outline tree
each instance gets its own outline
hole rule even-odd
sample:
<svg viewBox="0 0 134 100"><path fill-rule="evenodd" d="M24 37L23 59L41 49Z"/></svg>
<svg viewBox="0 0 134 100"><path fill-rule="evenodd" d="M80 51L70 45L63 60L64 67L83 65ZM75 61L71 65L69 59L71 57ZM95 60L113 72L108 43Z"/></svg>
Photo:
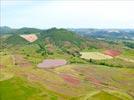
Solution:
<svg viewBox="0 0 134 100"><path fill-rule="evenodd" d="M36 51L39 53L41 53L42 56L46 55L47 57L48 53L47 46L46 45L42 43L38 43L38 45L40 48L40 49Z"/></svg>

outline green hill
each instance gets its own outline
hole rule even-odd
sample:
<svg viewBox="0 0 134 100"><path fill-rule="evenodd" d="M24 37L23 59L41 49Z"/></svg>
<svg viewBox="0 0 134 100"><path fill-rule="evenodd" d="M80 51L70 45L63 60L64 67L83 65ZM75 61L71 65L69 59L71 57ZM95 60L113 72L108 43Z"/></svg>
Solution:
<svg viewBox="0 0 134 100"><path fill-rule="evenodd" d="M15 35L12 35L5 40L4 42L8 43L6 44L17 45L21 45L28 44L28 43L25 39L21 37L17 34L13 34Z"/></svg>
<svg viewBox="0 0 134 100"><path fill-rule="evenodd" d="M36 42L30 43L21 37L20 36L21 34L14 34L8 37L4 42L11 45L20 45L35 44L39 45L41 48L41 46L44 47L46 45L52 45L52 46L60 49L64 51L70 52L70 51L72 52L80 50L82 48L83 48L84 45L88 45L88 43L87 43L89 40L82 37L78 35L73 32L71 32L65 29L61 29L51 28L53 29L44 30L43 32L43 29L40 33L36 34L38 36L38 40L34 41ZM21 31L19 32L19 29L18 32L19 33L22 33L22 28L21 30L20 28ZM28 31L24 29L23 30L25 30L25 31L23 34L25 34L26 31L27 32ZM31 32L32 30L34 34L34 30L31 29ZM66 50L68 49L69 51Z"/></svg>
<svg viewBox="0 0 134 100"><path fill-rule="evenodd" d="M78 35L77 35L73 32L69 31L65 29L61 29L51 28L53 29L46 30L41 33L41 38L44 38L42 39L47 38L48 38L52 41L56 43L57 45L66 41L67 41L73 44L80 45L81 45L82 42L85 42L85 40L81 37Z"/></svg>
<svg viewBox="0 0 134 100"><path fill-rule="evenodd" d="M133 87L134 81L133 74L134 76L133 63L134 59L133 52L134 50L130 48L126 48L123 44L112 42L108 42L103 40L99 40L91 38L82 37L75 33L64 29L60 29L54 28L46 30L38 30L30 28L20 28L22 29L17 29L17 33L1 35L0 40L1 44L0 49L0 54L1 58L0 67L1 71L0 76L0 100L133 100L134 94ZM80 58L80 52L96 52L101 53L108 49L116 49L121 51L121 55L112 59L100 60L96 60L92 59L88 60ZM42 63L43 61L49 59L63 59L67 61L67 65L59 66L57 68L47 69L38 68L38 64ZM39 38L34 42L29 42L19 36L23 34L36 34Z"/></svg>

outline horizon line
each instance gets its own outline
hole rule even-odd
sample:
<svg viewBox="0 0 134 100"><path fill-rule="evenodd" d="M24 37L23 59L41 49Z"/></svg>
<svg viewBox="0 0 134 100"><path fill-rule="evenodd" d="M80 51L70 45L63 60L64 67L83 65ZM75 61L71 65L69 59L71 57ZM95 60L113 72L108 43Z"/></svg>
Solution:
<svg viewBox="0 0 134 100"><path fill-rule="evenodd" d="M22 27L17 27L5 26L7 25L1 26L0 24L0 27L8 27L12 29L17 29L26 28L30 28L43 29L49 29L53 28L62 29L134 29L134 28L130 28L126 27L127 28L123 28L119 27L121 28L117 27L113 27L115 28L111 27L107 28L107 27L102 28L94 27L57 27L53 26L48 28L47 26L47 28L43 27L45 28L33 27L26 26Z"/></svg>

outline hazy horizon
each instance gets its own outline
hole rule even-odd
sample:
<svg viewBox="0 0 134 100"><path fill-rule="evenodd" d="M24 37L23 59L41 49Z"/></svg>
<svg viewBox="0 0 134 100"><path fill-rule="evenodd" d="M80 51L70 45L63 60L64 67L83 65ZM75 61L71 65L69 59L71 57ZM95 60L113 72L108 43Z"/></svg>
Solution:
<svg viewBox="0 0 134 100"><path fill-rule="evenodd" d="M1 26L8 26L14 28L30 27L35 28L46 29L54 27L61 28L91 28L104 29L108 29L112 28L113 29L130 29L134 28L134 14L132 13L134 8L134 1L85 1L77 0L69 1L65 0L61 1L56 1L52 0L50 1L46 0L44 1L38 0L40 1L35 0L31 0L25 1L21 0L19 1L15 0L11 1L6 0L2 0L1 3Z"/></svg>
<svg viewBox="0 0 134 100"><path fill-rule="evenodd" d="M77 28L69 27L70 28L66 27L67 28L61 27L51 27L47 28L43 27L45 28L33 27L28 27L26 26L22 27L18 27L4 26L0 26L1 27L8 27L14 29L28 28L32 28L44 30L42 29L50 29L55 28L60 29L64 28L62 29L116 29L114 30L119 29L125 30L126 29L134 30L134 28L100 28L86 27L75 27Z"/></svg>

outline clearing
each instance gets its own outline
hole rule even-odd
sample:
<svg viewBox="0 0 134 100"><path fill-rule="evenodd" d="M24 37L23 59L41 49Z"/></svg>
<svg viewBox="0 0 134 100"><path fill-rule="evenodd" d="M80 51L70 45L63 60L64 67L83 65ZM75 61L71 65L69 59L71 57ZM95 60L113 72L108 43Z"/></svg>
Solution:
<svg viewBox="0 0 134 100"><path fill-rule="evenodd" d="M34 34L30 34L26 35L21 35L19 36L30 42L33 42L37 40L39 38Z"/></svg>

